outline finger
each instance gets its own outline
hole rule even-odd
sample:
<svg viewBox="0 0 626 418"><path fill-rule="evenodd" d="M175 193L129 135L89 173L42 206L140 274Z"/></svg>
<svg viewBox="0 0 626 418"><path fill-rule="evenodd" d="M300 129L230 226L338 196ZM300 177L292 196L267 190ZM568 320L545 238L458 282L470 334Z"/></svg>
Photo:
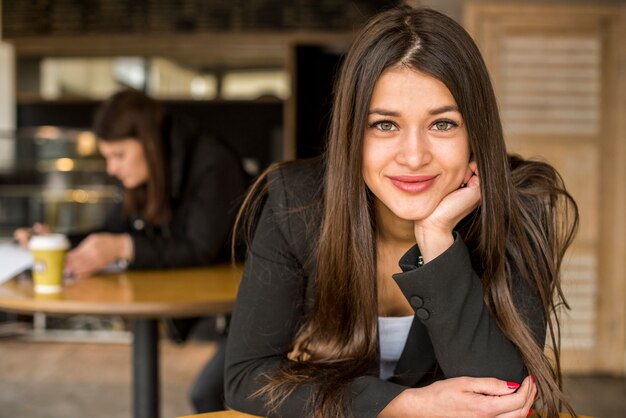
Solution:
<svg viewBox="0 0 626 418"><path fill-rule="evenodd" d="M76 263L74 260L76 259L72 258L66 257L65 264L65 269L68 273L68 274L73 276L77 267Z"/></svg>
<svg viewBox="0 0 626 418"><path fill-rule="evenodd" d="M528 417L532 414L533 410L529 407L525 408L521 408L521 409L503 413L495 416L497 417L495 418L511 418Z"/></svg>
<svg viewBox="0 0 626 418"><path fill-rule="evenodd" d="M80 279L86 277L89 269L89 266L81 262L78 262L68 267L70 274L75 278Z"/></svg>
<svg viewBox="0 0 626 418"><path fill-rule="evenodd" d="M33 230L35 234L39 234L42 235L47 234L50 232L48 227L46 225L39 223L35 223L33 226Z"/></svg>
<svg viewBox="0 0 626 418"><path fill-rule="evenodd" d="M490 412L488 416L492 416L502 418L518 418L523 415L525 417L531 404L527 404L526 394L518 391L507 395L495 396L486 396L486 410Z"/></svg>
<svg viewBox="0 0 626 418"><path fill-rule="evenodd" d="M24 234L24 230L23 228L19 228L15 230L13 234L13 238L18 241Z"/></svg>
<svg viewBox="0 0 626 418"><path fill-rule="evenodd" d="M80 270L85 263L85 258L83 252L80 248L77 248L67 253L65 261L66 269L72 273L73 276L76 272Z"/></svg>
<svg viewBox="0 0 626 418"><path fill-rule="evenodd" d="M476 175L472 175L468 181L467 184L468 187L474 187L478 188L480 184L480 178Z"/></svg>
<svg viewBox="0 0 626 418"><path fill-rule="evenodd" d="M529 382L529 388L525 407L528 409L531 407L534 402L536 398L537 392L537 386L535 382L534 377L531 375L526 378Z"/></svg>
<svg viewBox="0 0 626 418"><path fill-rule="evenodd" d="M474 175L478 175L478 166L476 162L475 161L471 161L469 164L469 168L472 172Z"/></svg>
<svg viewBox="0 0 626 418"><path fill-rule="evenodd" d="M31 237L31 231L28 229L24 228L20 228L15 231L13 236L14 236L15 241L22 247L26 248Z"/></svg>
<svg viewBox="0 0 626 418"><path fill-rule="evenodd" d="M470 179L473 175L473 171L469 165L464 176L463 183L464 184L466 185L469 181Z"/></svg>
<svg viewBox="0 0 626 418"><path fill-rule="evenodd" d="M483 411L485 416L505 418L511 418L515 417L519 418L522 414L526 399L524 396L517 393L505 394L507 395L494 396L482 395L476 404L479 405L479 410Z"/></svg>
<svg viewBox="0 0 626 418"><path fill-rule="evenodd" d="M470 388L467 390L480 394L496 396L509 395L515 392L520 386L518 383L505 381L494 378L468 378Z"/></svg>
<svg viewBox="0 0 626 418"><path fill-rule="evenodd" d="M75 274L75 278L78 279L83 279L90 276L90 273L87 271L89 270L78 270Z"/></svg>
<svg viewBox="0 0 626 418"><path fill-rule="evenodd" d="M528 416L532 411L531 409L536 391L534 380L531 376L527 376L523 381L521 386L515 394L518 397L524 401L519 407L515 407L515 404L512 404L513 409L504 412L497 417L500 418L516 418L522 416Z"/></svg>
<svg viewBox="0 0 626 418"><path fill-rule="evenodd" d="M530 397L532 393L532 390L535 385L534 383L534 379L529 375L523 380L519 390L518 391L519 393L523 393L525 396Z"/></svg>
<svg viewBox="0 0 626 418"><path fill-rule="evenodd" d="M78 247L70 251L66 254L66 264L74 262L78 259L80 258L80 248Z"/></svg>
<svg viewBox="0 0 626 418"><path fill-rule="evenodd" d="M526 398L525 401L521 407L497 415L498 418L510 418L529 417L533 412L532 405L534 397L532 387L535 385L531 383L530 388L531 390L528 391L531 396ZM517 393L516 393L516 395L522 395Z"/></svg>

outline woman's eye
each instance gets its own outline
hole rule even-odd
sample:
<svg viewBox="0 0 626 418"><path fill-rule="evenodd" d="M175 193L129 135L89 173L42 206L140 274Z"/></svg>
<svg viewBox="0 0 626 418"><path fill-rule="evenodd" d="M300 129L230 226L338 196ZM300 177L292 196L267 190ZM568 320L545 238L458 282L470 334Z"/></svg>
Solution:
<svg viewBox="0 0 626 418"><path fill-rule="evenodd" d="M442 131L446 131L451 129L456 126L457 126L457 124L451 121L445 120L441 121L437 121L432 125L433 129Z"/></svg>
<svg viewBox="0 0 626 418"><path fill-rule="evenodd" d="M375 123L374 126L381 131L390 131L395 130L395 125L393 122L387 121L383 121L381 122Z"/></svg>

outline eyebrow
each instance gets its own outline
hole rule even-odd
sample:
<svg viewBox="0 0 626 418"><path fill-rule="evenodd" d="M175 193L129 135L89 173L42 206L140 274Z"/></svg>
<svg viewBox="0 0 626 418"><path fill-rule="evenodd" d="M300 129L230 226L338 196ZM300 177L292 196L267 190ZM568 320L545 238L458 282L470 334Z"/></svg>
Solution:
<svg viewBox="0 0 626 418"><path fill-rule="evenodd" d="M452 111L455 112L459 112L458 106L454 105L446 105L448 106L444 106L430 110L428 114L435 115Z"/></svg>
<svg viewBox="0 0 626 418"><path fill-rule="evenodd" d="M459 112L458 106L454 105L448 105L429 110L429 114L433 115L437 115L442 113L451 112L449 111ZM368 113L369 115L374 114L378 114L384 116L391 116L398 117L402 115L398 112L379 108L371 108Z"/></svg>
<svg viewBox="0 0 626 418"><path fill-rule="evenodd" d="M377 108L373 108L367 113L370 114L377 114L385 116L393 116L397 117L400 116L400 113L394 111Z"/></svg>

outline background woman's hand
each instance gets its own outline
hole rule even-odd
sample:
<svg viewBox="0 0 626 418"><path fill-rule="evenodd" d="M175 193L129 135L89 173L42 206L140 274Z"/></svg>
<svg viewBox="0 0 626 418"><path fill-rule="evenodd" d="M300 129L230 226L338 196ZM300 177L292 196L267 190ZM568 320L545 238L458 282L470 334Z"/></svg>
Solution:
<svg viewBox="0 0 626 418"><path fill-rule="evenodd" d="M33 235L44 235L50 233L50 229L46 224L35 223L32 228L20 228L14 231L13 237L18 243L22 248L27 248L30 240Z"/></svg>
<svg viewBox="0 0 626 418"><path fill-rule="evenodd" d="M123 234L95 233L88 236L73 250L68 253L66 257L66 264L65 271L75 278L81 278L89 276L101 270L118 259L123 256L122 251L125 246L124 240L128 239L127 235Z"/></svg>
<svg viewBox="0 0 626 418"><path fill-rule="evenodd" d="M481 378L459 377L439 381L423 388L407 389L399 395L379 414L379 418L409 417L414 418L428 417L435 418L475 417L485 418L506 418L525 417L529 414L531 406L537 391L534 383L531 377L527 377L518 388L507 382L493 378Z"/></svg>
<svg viewBox="0 0 626 418"><path fill-rule="evenodd" d="M463 218L469 214L480 204L481 192L478 171L476 162L472 161L468 166L463 182L464 186L460 187L444 197L434 211L425 219L415 222L414 230L417 242L425 262L430 261L442 253L453 243L452 230Z"/></svg>

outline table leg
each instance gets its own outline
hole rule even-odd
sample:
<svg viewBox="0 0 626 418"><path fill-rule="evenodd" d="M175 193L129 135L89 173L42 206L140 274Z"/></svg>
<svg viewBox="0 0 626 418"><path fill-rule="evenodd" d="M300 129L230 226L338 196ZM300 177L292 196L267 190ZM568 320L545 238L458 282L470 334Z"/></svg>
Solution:
<svg viewBox="0 0 626 418"><path fill-rule="evenodd" d="M133 405L135 418L158 418L160 402L159 395L159 349L158 326L157 320L153 319L137 319L133 321Z"/></svg>

